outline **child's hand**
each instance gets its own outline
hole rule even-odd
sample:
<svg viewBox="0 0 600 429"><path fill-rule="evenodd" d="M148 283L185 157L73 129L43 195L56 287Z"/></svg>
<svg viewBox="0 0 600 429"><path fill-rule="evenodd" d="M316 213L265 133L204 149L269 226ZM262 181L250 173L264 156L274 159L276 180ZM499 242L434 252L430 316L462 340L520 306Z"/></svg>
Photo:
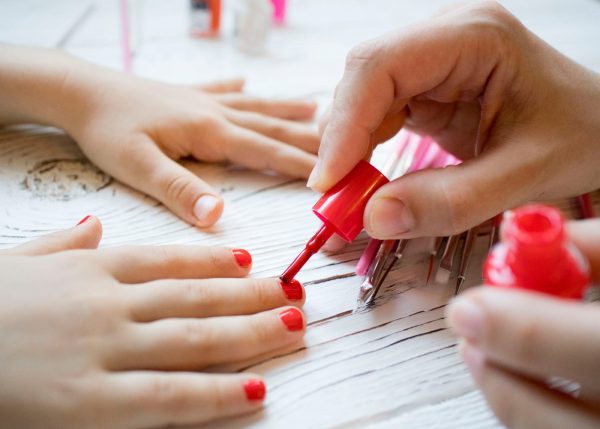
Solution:
<svg viewBox="0 0 600 429"><path fill-rule="evenodd" d="M183 219L200 226L211 226L221 215L224 203L217 192L199 178L178 164L177 160L188 157L210 162L230 161L250 168L273 170L293 177L306 178L314 165L320 140L317 131L306 125L294 121L312 118L316 109L315 103L296 101L266 101L241 94L243 81L235 80L197 87L162 83L129 76L82 61L57 51L0 45L0 124L27 123L49 124L65 129L79 144L86 155L101 168L118 179L158 199Z"/></svg>
<svg viewBox="0 0 600 429"><path fill-rule="evenodd" d="M250 271L251 260L247 252L221 248L205 248L188 246L130 247L95 250L101 236L101 224L93 216L81 225L0 254L0 270L3 274L0 284L0 428L136 428L191 424L261 408L264 386L258 376L250 374L210 374L198 372L202 367L249 358L300 341L305 328L302 313L290 305L301 306L305 296L300 284L287 285L285 291L276 279L222 278L244 276Z"/></svg>
<svg viewBox="0 0 600 429"><path fill-rule="evenodd" d="M84 70L74 74L73 79L65 85L65 93L76 94L76 105L81 106L66 117L64 126L79 144L86 155L101 168L118 179L156 198L186 221L202 227L212 225L220 216L223 209L223 201L216 190L175 161L186 157L211 162L229 161L254 169L275 171L292 177L307 178L314 164L320 140L317 131L308 125L292 121L310 119L316 110L315 103L296 101L269 101L253 98L240 93L244 81L237 80L199 88L155 82L114 73Z"/></svg>
<svg viewBox="0 0 600 429"><path fill-rule="evenodd" d="M557 299L534 293L503 290L485 286L462 294L448 309L448 319L451 326L464 340L461 346L461 354L494 412L505 425L511 428L537 428L552 429L575 428L580 429L600 427L600 338L598 331L600 324L600 307L596 304L585 304ZM573 223L570 230L572 239L589 257L596 282L600 279L600 220ZM581 387L579 395L575 396L560 392L548 386L548 381L555 376L577 382Z"/></svg>

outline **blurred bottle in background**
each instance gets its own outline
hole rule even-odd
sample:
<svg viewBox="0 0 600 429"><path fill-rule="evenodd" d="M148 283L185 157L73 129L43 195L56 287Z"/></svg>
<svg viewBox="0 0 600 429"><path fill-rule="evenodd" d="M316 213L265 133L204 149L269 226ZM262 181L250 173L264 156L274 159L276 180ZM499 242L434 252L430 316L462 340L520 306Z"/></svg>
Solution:
<svg viewBox="0 0 600 429"><path fill-rule="evenodd" d="M216 37L219 35L221 19L221 0L190 0L190 32L193 37Z"/></svg>
<svg viewBox="0 0 600 429"><path fill-rule="evenodd" d="M273 5L273 21L277 26L283 25L285 21L286 7L286 0L271 0Z"/></svg>
<svg viewBox="0 0 600 429"><path fill-rule="evenodd" d="M234 37L236 45L242 51L252 54L261 54L265 52L273 18L273 6L270 0L237 0L234 10Z"/></svg>

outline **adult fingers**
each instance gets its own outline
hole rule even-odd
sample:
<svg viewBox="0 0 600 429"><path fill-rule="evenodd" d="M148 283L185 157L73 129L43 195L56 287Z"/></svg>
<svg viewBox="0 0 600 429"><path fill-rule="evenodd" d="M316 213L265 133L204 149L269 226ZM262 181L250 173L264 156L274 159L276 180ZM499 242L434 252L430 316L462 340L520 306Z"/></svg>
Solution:
<svg viewBox="0 0 600 429"><path fill-rule="evenodd" d="M594 410L567 394L552 389L541 383L525 378L485 361L485 354L476 347L465 342L462 347L461 353L490 406L501 422L509 428L548 429L576 428L587 429L597 428L600 424L600 415Z"/></svg>
<svg viewBox="0 0 600 429"><path fill-rule="evenodd" d="M233 125L228 127L224 137L229 142L223 146L223 153L228 160L246 167L257 170L272 170L291 177L307 178L316 161L316 156L293 146L287 145L264 135L248 129Z"/></svg>
<svg viewBox="0 0 600 429"><path fill-rule="evenodd" d="M435 141L447 151L463 161L475 157L475 142L477 141L481 116L481 106L479 100L449 103L441 103L434 100L425 99L421 100L412 99L409 104L410 114L405 125L412 131L418 134L431 136Z"/></svg>
<svg viewBox="0 0 600 429"><path fill-rule="evenodd" d="M309 180L309 185L321 192L326 191L350 171L358 161L366 157L372 149L373 140L372 135L386 117L401 114L409 100L413 97L424 94L440 102L454 102L467 96L476 98L492 88L496 91L513 77L505 69L515 63L506 58L507 49L501 49L516 32L516 20L500 6L487 3L483 6L475 5L460 16L442 16L360 45L351 50L347 58L344 74L336 89L329 123L324 133L318 162ZM485 97L486 112L482 117L481 133L485 133L499 107L498 100Z"/></svg>
<svg viewBox="0 0 600 429"><path fill-rule="evenodd" d="M243 249L231 249L225 248L181 245L177 246L126 246L100 250L100 261L119 282L126 283L139 283L162 279L233 277L243 277L249 273L252 263L251 255Z"/></svg>
<svg viewBox="0 0 600 429"><path fill-rule="evenodd" d="M597 358L600 354L600 342L597 335L597 329L600 318L600 309L595 305L587 305L571 301L561 300L544 295L527 292L502 290L490 287L482 287L467 292L458 297L448 308L448 320L451 327L461 336L481 350L489 361L520 373L540 379L544 379L551 376L558 376L577 381L583 385L599 390L600 370L597 363Z"/></svg>
<svg viewBox="0 0 600 429"><path fill-rule="evenodd" d="M102 226L98 218L91 216L85 216L75 227L50 234L26 243L9 250L5 253L11 254L32 256L49 254L62 251L78 249L93 249L97 247L102 237Z"/></svg>
<svg viewBox="0 0 600 429"><path fill-rule="evenodd" d="M305 120L312 119L317 109L317 104L311 101L293 100L268 100L243 94L229 93L231 94L221 94L215 97L216 100L225 105L237 110L246 111L250 111L263 114L269 116L292 120Z"/></svg>
<svg viewBox="0 0 600 429"><path fill-rule="evenodd" d="M402 238L412 238L420 236L441 236L457 234L492 217L508 207L512 207L528 200L539 180L532 180L533 172L543 171L546 155L543 149L524 141L521 147L520 157L515 158L513 147L506 145L498 145L486 151L476 159L466 161L459 165L438 169L423 170L403 176L385 185L374 194L367 205L364 217L365 228L373 237L381 239Z"/></svg>
<svg viewBox="0 0 600 429"><path fill-rule="evenodd" d="M215 81L194 86L195 88L205 92L216 94L227 93L237 93L241 92L244 86L245 82L244 78L235 78L237 79L232 79Z"/></svg>
<svg viewBox="0 0 600 429"><path fill-rule="evenodd" d="M221 215L223 210L223 201L219 194L207 183L191 172L164 154L148 136L144 135L138 137L137 144L139 148L135 162L131 160L131 168L125 170L121 175L123 181L140 190L152 196L161 202L177 215L188 222L201 227L208 227L215 223Z"/></svg>
<svg viewBox="0 0 600 429"><path fill-rule="evenodd" d="M129 306L132 319L138 322L147 322L174 317L183 318L187 317L192 318L253 314L262 311L287 305L303 306L305 294L302 285L296 280L285 283L278 279L255 279L251 278L237 279L219 279L213 278L206 280L191 279L187 280L160 280L139 285L132 288L127 288L126 293L129 297Z"/></svg>
<svg viewBox="0 0 600 429"><path fill-rule="evenodd" d="M405 123L406 119L406 114L405 110L400 110L402 111L389 113L381 122L379 126L371 133L371 149L373 149L375 145L386 141L390 139L398 133ZM320 119L318 126L318 131L320 136L323 136L329 122L331 114L331 107L329 107Z"/></svg>
<svg viewBox="0 0 600 429"><path fill-rule="evenodd" d="M257 132L277 140L297 147L307 152L316 154L320 143L318 132L308 125L276 118L252 112L240 112L232 110L226 116L234 123L240 126Z"/></svg>
<svg viewBox="0 0 600 429"><path fill-rule="evenodd" d="M108 380L95 389L103 389L108 402L112 403L111 410L116 427L122 428L141 427L167 427L202 423L219 418L251 412L261 408L266 392L264 383L259 376L248 374L217 374L175 373L144 371L117 372L108 376Z"/></svg>
<svg viewBox="0 0 600 429"><path fill-rule="evenodd" d="M371 140L372 146L386 141L390 139L396 135L401 129L405 122L406 116L406 112L404 110L397 112L393 112L389 114L384 118L379 126L372 132L371 136Z"/></svg>
<svg viewBox="0 0 600 429"><path fill-rule="evenodd" d="M582 251L589 261L592 275L592 279L596 282L600 282L600 219L590 219L586 220L568 222L568 234L577 247Z"/></svg>
<svg viewBox="0 0 600 429"><path fill-rule="evenodd" d="M328 105L321 117L319 118L318 125L318 130L319 136L321 136L322 137L329 122L329 121L331 114L331 105Z"/></svg>
<svg viewBox="0 0 600 429"><path fill-rule="evenodd" d="M251 315L207 318L201 319L165 319L149 323L133 323L114 347L118 348L121 344L121 350L115 354L117 360L107 362L107 366L116 369L151 369L170 370L197 369L216 364L242 361L289 345L299 341L303 337L305 323L302 312L294 307L286 307Z"/></svg>

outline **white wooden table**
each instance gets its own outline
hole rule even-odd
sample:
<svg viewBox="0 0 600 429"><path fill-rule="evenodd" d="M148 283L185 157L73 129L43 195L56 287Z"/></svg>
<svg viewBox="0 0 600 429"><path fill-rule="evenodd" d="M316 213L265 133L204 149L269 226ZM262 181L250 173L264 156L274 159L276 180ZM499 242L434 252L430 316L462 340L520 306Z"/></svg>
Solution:
<svg viewBox="0 0 600 429"><path fill-rule="evenodd" d="M367 240L363 236L335 255L316 255L298 278L307 286L306 314L309 324L304 346L235 366L265 375L269 391L264 411L238 419L214 423L210 427L245 427L328 428L337 427L478 428L499 427L456 354L456 339L446 328L443 311L454 287L425 283L424 255L418 253L391 274L374 310L353 312L360 279L354 275L354 266ZM88 212L101 218L106 228L102 245L187 243L215 244L248 248L255 257L255 276L278 276L319 224L309 210L317 197L299 181L230 167L190 164L191 168L221 190L226 201L225 215L212 231L201 231L187 225L151 199L111 179L86 162L74 143L57 130L36 127L23 130L0 131L0 247L4 248L73 224ZM136 0L139 8L139 43L132 68L139 75L179 82L195 82L240 75L248 77L248 91L261 95L282 97L311 96L327 102L342 71L346 51L357 42L430 15L446 1L411 2L402 0L291 0L288 26L273 31L267 56L250 57L237 52L228 33L218 41L194 40L187 38L187 3L183 0ZM121 68L120 39L117 1L83 2L79 1L3 0L0 4L0 41L60 47L87 59L116 68ZM600 2L592 0L504 1L529 27L572 58L596 70L600 70ZM467 284L478 283L477 264L475 260ZM381 165L383 152L379 150L374 162Z"/></svg>

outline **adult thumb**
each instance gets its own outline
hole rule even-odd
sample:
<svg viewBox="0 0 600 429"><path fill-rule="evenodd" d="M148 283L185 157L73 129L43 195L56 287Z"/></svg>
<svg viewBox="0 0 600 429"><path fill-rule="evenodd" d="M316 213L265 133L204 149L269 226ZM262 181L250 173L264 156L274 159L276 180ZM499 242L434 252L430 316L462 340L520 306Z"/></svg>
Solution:
<svg viewBox="0 0 600 429"><path fill-rule="evenodd" d="M533 193L531 187L531 173L525 164L521 165L517 162L508 167L506 163L510 157L510 148L497 148L459 165L438 169L428 169L409 174L395 180L384 186L375 193L367 205L364 217L365 228L370 235L379 239L404 238L412 238L424 236L444 236L460 233L490 218L504 210L527 201Z"/></svg>

